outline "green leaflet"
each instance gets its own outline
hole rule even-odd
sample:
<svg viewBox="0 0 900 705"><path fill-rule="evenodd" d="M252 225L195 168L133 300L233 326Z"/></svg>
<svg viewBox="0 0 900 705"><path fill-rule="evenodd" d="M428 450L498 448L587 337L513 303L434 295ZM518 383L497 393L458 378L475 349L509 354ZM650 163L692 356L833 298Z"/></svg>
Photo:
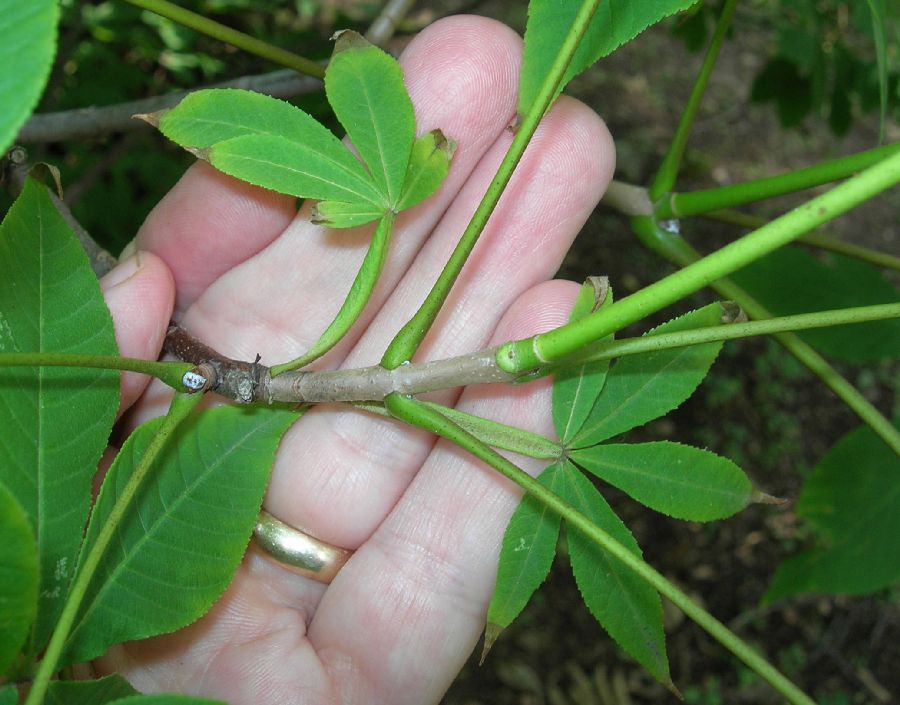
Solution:
<svg viewBox="0 0 900 705"><path fill-rule="evenodd" d="M372 177L391 208L397 211L415 136L415 120L411 101L404 86L402 74L398 62L354 32L346 31L339 35L325 75L326 95L338 119L367 166Z"/></svg>
<svg viewBox="0 0 900 705"><path fill-rule="evenodd" d="M25 641L36 615L37 610L38 576L37 546L28 518L18 501L4 485L0 482L0 635L0 678L4 675L14 661Z"/></svg>
<svg viewBox="0 0 900 705"><path fill-rule="evenodd" d="M511 518L504 535L499 561L496 583L487 614L487 623L482 660L500 633L514 621L549 573L556 550L561 520L559 516L527 494L519 504ZM549 465L537 479L552 491L557 492L555 485L562 473L563 464L558 462Z"/></svg>
<svg viewBox="0 0 900 705"><path fill-rule="evenodd" d="M59 664L91 660L114 644L173 631L200 618L226 588L245 551L266 486L272 461L282 434L298 415L292 411L224 406L205 411L182 424L164 448L152 476L138 489L132 509L123 519L90 584ZM130 474L162 421L155 419L140 426L124 444L102 486L84 542L88 551Z"/></svg>
<svg viewBox="0 0 900 705"><path fill-rule="evenodd" d="M785 560L779 567L764 598L766 602L801 592L815 592L833 594L867 594L900 582L900 459L868 426L862 426L843 436L819 461L805 484L796 504L796 512L813 530L818 539L815 547Z"/></svg>
<svg viewBox="0 0 900 705"><path fill-rule="evenodd" d="M340 341L359 317L368 301L380 275L389 247L394 220L393 214L388 214L379 223L361 266L347 296L335 318L313 346L299 358L284 364L271 367L271 374L275 375L301 367L323 355Z"/></svg>
<svg viewBox="0 0 900 705"><path fill-rule="evenodd" d="M663 18L693 5L697 0L602 0L557 90L561 92L569 81L591 65ZM529 5L524 54L519 93L518 112L521 117L531 106L584 0L531 0Z"/></svg>
<svg viewBox="0 0 900 705"><path fill-rule="evenodd" d="M368 203L361 203L333 201L320 201L313 206L311 217L313 223L332 228L351 228L366 224L383 217L385 213L384 208Z"/></svg>
<svg viewBox="0 0 900 705"><path fill-rule="evenodd" d="M317 146L293 141L283 136L269 135L245 135L217 142L205 152L205 156L215 168L235 178L285 194L317 200L330 200L381 206L383 199L370 182L348 170L344 164L331 160L322 159Z"/></svg>
<svg viewBox="0 0 900 705"><path fill-rule="evenodd" d="M0 705L17 705L18 701L18 691L16 687L10 685L8 686L0 686Z"/></svg>
<svg viewBox="0 0 900 705"><path fill-rule="evenodd" d="M4 154L12 143L18 131L36 106L50 72L56 48L56 38L59 13L57 0L30 0L26 2L5 2L0 13L0 68L0 104L3 108L0 112L0 154Z"/></svg>
<svg viewBox="0 0 900 705"><path fill-rule="evenodd" d="M663 629L661 602L657 591L618 561L591 542L576 530L567 529L570 560L577 584L587 607L598 621L620 646L640 663L660 682L671 686ZM632 534L616 515L590 481L572 463L566 463L559 472L561 476L553 486L556 492L634 554L642 557L640 549Z"/></svg>
<svg viewBox="0 0 900 705"><path fill-rule="evenodd" d="M177 694L154 694L152 695L135 695L111 701L109 705L228 705L222 701Z"/></svg>
<svg viewBox="0 0 900 705"><path fill-rule="evenodd" d="M223 142L239 138L254 137L275 138L261 142L269 159L273 161L281 176L270 184L266 180L265 167L260 164L232 164L230 172L213 162L214 166L237 178L298 197L383 205L384 198L364 167L332 132L301 110L285 102L249 91L233 89L210 89L191 93L174 108L163 114L157 126L164 135L184 148L207 150ZM253 157L256 142L237 142L230 150ZM148 116L151 123L155 121L155 116Z"/></svg>
<svg viewBox="0 0 900 705"><path fill-rule="evenodd" d="M44 701L44 705L103 705L131 695L138 695L137 691L121 676L117 674L95 680L75 681L54 680L50 682Z"/></svg>
<svg viewBox="0 0 900 705"><path fill-rule="evenodd" d="M0 478L20 503L30 522L39 547L40 581L38 610L30 645L34 651L43 648L66 595L89 509L92 476L111 430L118 401L118 372L68 368L0 368L0 467ZM0 287L0 350L8 352L52 352L117 354L112 321L84 251L52 203L45 188L30 178L0 227L0 269L4 274Z"/></svg>
<svg viewBox="0 0 900 705"><path fill-rule="evenodd" d="M676 518L694 521L708 521L728 517L745 508L751 499L752 485L741 469L729 460L704 450L671 442L653 442L640 444L603 444L571 452L570 456L573 461L599 478L617 487L650 508Z"/></svg>
<svg viewBox="0 0 900 705"><path fill-rule="evenodd" d="M584 424L605 383L610 360L602 360L564 369L554 373L552 393L552 416L556 433L564 444L571 440ZM608 281L589 279L582 287L569 318L569 323L590 315L599 308L612 302L612 292L608 288ZM609 340L611 336L603 340Z"/></svg>
<svg viewBox="0 0 900 705"><path fill-rule="evenodd" d="M701 383L722 346L721 341L694 346L623 357L610 370L604 388L582 428L567 445L574 448L584 448L631 429L667 413L685 401ZM647 335L698 328L720 324L723 311L721 304L714 303L674 319L649 331Z"/></svg>
<svg viewBox="0 0 900 705"><path fill-rule="evenodd" d="M456 146L455 142L446 138L440 130L433 130L420 137L414 142L399 202L396 208L397 212L410 208L425 200L437 190L447 175Z"/></svg>
<svg viewBox="0 0 900 705"><path fill-rule="evenodd" d="M732 274L732 278L773 314L779 316L847 307L896 302L900 294L883 275L871 266L855 259L834 254L826 255L820 260L798 247L786 246ZM869 362L900 356L900 318L881 321L798 332L801 338L826 355L852 362Z"/></svg>

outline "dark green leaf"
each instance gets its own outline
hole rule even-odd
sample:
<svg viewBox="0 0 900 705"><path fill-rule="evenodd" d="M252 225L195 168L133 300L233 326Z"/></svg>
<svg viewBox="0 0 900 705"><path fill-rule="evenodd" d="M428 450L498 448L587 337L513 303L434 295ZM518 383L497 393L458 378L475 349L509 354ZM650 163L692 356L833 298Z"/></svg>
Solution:
<svg viewBox="0 0 900 705"><path fill-rule="evenodd" d="M500 554L496 584L488 610L483 658L501 632L513 622L549 573L555 553L561 520L559 516L529 495L525 495L512 516L505 532ZM563 468L562 463L554 463L547 467L537 479L552 491L556 492L555 483Z"/></svg>
<svg viewBox="0 0 900 705"><path fill-rule="evenodd" d="M660 682L671 686L663 629L661 601L656 591L629 569L604 551L578 531L567 527L569 554L576 581L586 605L597 620L622 648L638 661ZM575 466L568 463L559 471L561 476L556 482L555 491L617 541L637 556L642 556L639 546L631 533L616 515L593 485Z"/></svg>
<svg viewBox="0 0 900 705"><path fill-rule="evenodd" d="M59 368L0 368L0 473L0 477L26 511L38 542L41 573L38 612L31 644L34 649L42 648L58 615L69 584L89 508L92 476L109 436L118 402L118 372ZM4 273L0 288L0 350L8 352L52 352L117 354L112 321L84 251L52 203L45 187L30 179L0 227L0 270Z"/></svg>
<svg viewBox="0 0 900 705"><path fill-rule="evenodd" d="M164 113L159 121L159 129L167 137L183 147L205 151L220 143L241 138L264 137L265 153L279 172L301 174L291 179L283 175L272 186L265 180L265 165L232 167L235 171L226 173L261 186L300 197L380 204L383 200L377 187L362 165L333 133L303 111L285 102L250 91L231 89L213 89L193 92L171 110ZM237 143L246 151L233 147L241 154L252 156L255 141ZM153 123L156 116L148 116Z"/></svg>
<svg viewBox="0 0 900 705"><path fill-rule="evenodd" d="M779 566L765 598L769 601L788 595L803 592L838 594L867 594L896 583L900 577L900 459L869 427L863 426L842 437L818 463L804 486L796 505L796 514L808 523L819 539L816 547L786 560Z"/></svg>
<svg viewBox="0 0 900 705"><path fill-rule="evenodd" d="M557 90L557 95L572 78L652 25L666 17L693 5L696 0L602 0ZM521 116L530 108L582 4L582 0L530 0L525 37L525 45L518 106L518 111Z"/></svg>
<svg viewBox="0 0 900 705"><path fill-rule="evenodd" d="M166 446L151 477L138 490L132 509L123 519L90 584L66 646L61 664L91 660L114 644L173 631L199 619L226 588L245 551L265 489L274 454L282 434L297 417L296 412L267 408L224 407L214 408L192 417L179 427ZM87 533L86 550L91 546L132 471L162 421L157 418L140 426L127 440L104 481Z"/></svg>
<svg viewBox="0 0 900 705"><path fill-rule="evenodd" d="M605 444L571 452L571 459L596 476L626 492L636 500L655 510L676 518L694 521L709 521L730 516L746 507L752 497L752 485L741 469L729 460L705 450L670 442L654 442L641 444Z"/></svg>
<svg viewBox="0 0 900 705"><path fill-rule="evenodd" d="M769 60L754 80L751 92L751 99L755 102L775 102L782 127L794 127L812 110L814 103L812 80L800 71L796 64L783 57L777 57Z"/></svg>
<svg viewBox="0 0 900 705"><path fill-rule="evenodd" d="M292 141L284 137L269 135L246 135L215 143L205 154L210 163L220 171L255 185L293 196L318 200L328 200L379 205L381 198L377 193L373 184L348 170L345 164L323 157L316 146Z"/></svg>
<svg viewBox="0 0 900 705"><path fill-rule="evenodd" d="M610 370L604 388L582 428L568 445L581 448L595 444L645 423L669 412L685 401L701 383L721 348L721 342L622 357ZM674 319L648 332L647 335L669 333L721 324L723 310L721 304L715 303Z"/></svg>
<svg viewBox="0 0 900 705"><path fill-rule="evenodd" d="M15 686L0 686L0 705L17 705L18 699L18 692Z"/></svg>
<svg viewBox="0 0 900 705"><path fill-rule="evenodd" d="M113 701L108 705L227 705L224 701L208 699L199 697L176 694L154 694L152 695L134 695Z"/></svg>
<svg viewBox="0 0 900 705"><path fill-rule="evenodd" d="M38 572L37 547L28 518L18 501L4 485L0 482L0 636L0 677L5 674L22 647L35 618L37 610Z"/></svg>
<svg viewBox="0 0 900 705"><path fill-rule="evenodd" d="M56 47L56 34L59 12L57 0L29 0L25 2L4 2L0 16L0 103L4 107L0 111L0 154L4 154L13 141L16 134L37 104L49 75Z"/></svg>
<svg viewBox="0 0 900 705"><path fill-rule="evenodd" d="M103 705L131 695L136 695L137 691L121 676L117 674L94 680L72 681L50 681L43 705Z"/></svg>
<svg viewBox="0 0 900 705"><path fill-rule="evenodd" d="M582 428L604 385L609 367L609 360L602 360L560 370L554 373L554 380L552 390L552 416L556 433L564 444L571 440ZM570 322L581 319L594 312L598 306L609 305L612 301L612 296L605 279L602 283L603 290L599 292L597 280L590 279L583 285L569 318ZM611 335L603 340L610 340Z"/></svg>
<svg viewBox="0 0 900 705"><path fill-rule="evenodd" d="M392 209L397 211L415 136L415 120L411 101L406 91L400 66L394 59L353 32L345 31L338 37L333 56L326 69L325 82L326 93L330 104L353 144L369 168L369 172Z"/></svg>
<svg viewBox="0 0 900 705"><path fill-rule="evenodd" d="M736 272L733 277L738 284L749 292L774 315L779 316L856 306L897 302L900 294L876 269L855 259L831 254L819 260L798 247L785 247ZM900 355L900 318L803 332L799 336L826 355L853 362L868 362Z"/></svg>
<svg viewBox="0 0 900 705"><path fill-rule="evenodd" d="M316 224L324 225L331 228L351 228L366 224L383 217L386 209L369 203L351 203L335 201L320 201L314 205L311 216L311 221Z"/></svg>
<svg viewBox="0 0 900 705"><path fill-rule="evenodd" d="M413 145L408 167L399 202L396 208L397 212L410 208L425 200L437 190L447 175L456 145L452 140L448 140L440 130L433 130L418 138Z"/></svg>

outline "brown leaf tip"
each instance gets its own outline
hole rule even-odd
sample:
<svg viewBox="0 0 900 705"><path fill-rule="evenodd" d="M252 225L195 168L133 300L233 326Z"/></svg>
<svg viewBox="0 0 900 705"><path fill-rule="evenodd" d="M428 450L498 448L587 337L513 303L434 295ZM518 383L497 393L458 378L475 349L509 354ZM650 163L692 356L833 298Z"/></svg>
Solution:
<svg viewBox="0 0 900 705"><path fill-rule="evenodd" d="M348 49L355 48L366 48L372 46L362 35L352 30L339 30L332 35L331 40L335 42L333 52L333 56Z"/></svg>
<svg viewBox="0 0 900 705"><path fill-rule="evenodd" d="M754 490L751 496L751 502L757 504L764 504L782 506L787 504L791 501L789 499L777 497L758 490Z"/></svg>
<svg viewBox="0 0 900 705"><path fill-rule="evenodd" d="M131 116L134 119L141 120L149 124L154 128L158 128L162 118L170 109L166 108L151 113L135 114Z"/></svg>
<svg viewBox="0 0 900 705"><path fill-rule="evenodd" d="M479 666L483 665L486 658L493 645L504 629L502 626L492 623L488 623L485 629L483 646L479 661Z"/></svg>

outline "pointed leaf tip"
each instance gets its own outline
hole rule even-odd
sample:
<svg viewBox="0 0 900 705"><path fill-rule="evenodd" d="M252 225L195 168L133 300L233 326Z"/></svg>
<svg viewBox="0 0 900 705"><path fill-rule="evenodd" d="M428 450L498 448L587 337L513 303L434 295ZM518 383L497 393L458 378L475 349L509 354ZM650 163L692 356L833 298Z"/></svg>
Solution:
<svg viewBox="0 0 900 705"><path fill-rule="evenodd" d="M155 128L159 128L159 124L166 113L170 112L171 108L166 108L150 113L141 113L132 115L131 118L143 121Z"/></svg>
<svg viewBox="0 0 900 705"><path fill-rule="evenodd" d="M479 666L483 665L486 658L493 645L504 630L504 627L493 623L487 623L484 634L484 641L482 650L479 661Z"/></svg>
<svg viewBox="0 0 900 705"><path fill-rule="evenodd" d="M769 494L755 489L752 493L750 501L755 504L762 504L782 506L786 505L791 501L788 499L775 496Z"/></svg>
<svg viewBox="0 0 900 705"><path fill-rule="evenodd" d="M333 56L348 49L357 48L365 48L373 45L360 34L352 30L338 30L332 35L331 40L335 42L333 52Z"/></svg>

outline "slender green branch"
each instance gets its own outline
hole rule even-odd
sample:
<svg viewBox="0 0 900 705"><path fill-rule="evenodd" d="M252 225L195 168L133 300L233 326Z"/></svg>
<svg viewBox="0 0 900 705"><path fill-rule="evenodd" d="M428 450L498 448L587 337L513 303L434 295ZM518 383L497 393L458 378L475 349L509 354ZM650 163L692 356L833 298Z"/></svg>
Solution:
<svg viewBox="0 0 900 705"><path fill-rule="evenodd" d="M655 201L673 188L675 183L691 129L724 40L736 5L736 0L726 0L715 31L703 60L700 71L695 81L669 148L650 187L650 198Z"/></svg>
<svg viewBox="0 0 900 705"><path fill-rule="evenodd" d="M413 425L430 431L461 446L518 485L542 504L560 515L567 523L580 531L590 540L627 566L666 597L722 645L758 674L790 702L795 705L814 705L813 701L746 643L657 571L610 536L583 514L546 488L520 468L504 458L438 412L413 399L399 395L392 395L385 400L386 406L392 415Z"/></svg>
<svg viewBox="0 0 900 705"><path fill-rule="evenodd" d="M186 391L183 382L184 375L193 369L193 365L182 362L168 362L150 361L116 356L55 353L0 353L0 367L37 367L41 366L54 367L70 367L100 369L112 369L135 372L149 375L157 378L177 391Z"/></svg>
<svg viewBox="0 0 900 705"><path fill-rule="evenodd" d="M656 205L656 219L678 218L708 213L712 211L748 204L844 179L880 161L886 157L900 150L900 142L821 163L814 166L778 175L726 186L692 192L674 193Z"/></svg>
<svg viewBox="0 0 900 705"><path fill-rule="evenodd" d="M581 7L533 104L524 118L496 174L443 270L419 309L398 333L388 346L381 360L381 365L389 369L395 368L404 362L410 360L426 335L488 221L541 119L549 107L568 66L601 0L585 0Z"/></svg>
<svg viewBox="0 0 900 705"><path fill-rule="evenodd" d="M787 316L687 330L671 333L599 342L592 345L590 353L586 355L576 355L567 365L595 361L708 343L826 327L854 324L887 319L900 318L900 303L892 303L848 308Z"/></svg>
<svg viewBox="0 0 900 705"><path fill-rule="evenodd" d="M61 614L39 666L26 701L24 705L40 705L43 701L50 680L57 669L57 664L90 583L102 558L139 487L174 431L203 398L201 394L191 395L175 394L168 412L113 506L107 519L98 533L95 543L90 548L73 582Z"/></svg>
<svg viewBox="0 0 900 705"><path fill-rule="evenodd" d="M738 240L635 293L590 316L538 336L505 344L498 349L497 363L504 371L521 374L571 355L586 345L602 338L706 286L834 218L900 181L900 151L827 192ZM659 229L650 217L633 218L634 227L650 231L648 237L654 237ZM661 241L658 246L665 256L666 241Z"/></svg>
<svg viewBox="0 0 900 705"><path fill-rule="evenodd" d="M813 233L809 233L797 238L797 242L857 259L879 267L900 271L900 257L850 243L834 238ZM702 214L707 218L747 228L754 229L761 227L767 223L766 219L754 215L726 209Z"/></svg>
<svg viewBox="0 0 900 705"><path fill-rule="evenodd" d="M324 68L315 62L229 27L201 15L185 9L165 0L123 0L130 4L152 12L205 35L232 45L247 52L307 75L320 79L324 78Z"/></svg>

